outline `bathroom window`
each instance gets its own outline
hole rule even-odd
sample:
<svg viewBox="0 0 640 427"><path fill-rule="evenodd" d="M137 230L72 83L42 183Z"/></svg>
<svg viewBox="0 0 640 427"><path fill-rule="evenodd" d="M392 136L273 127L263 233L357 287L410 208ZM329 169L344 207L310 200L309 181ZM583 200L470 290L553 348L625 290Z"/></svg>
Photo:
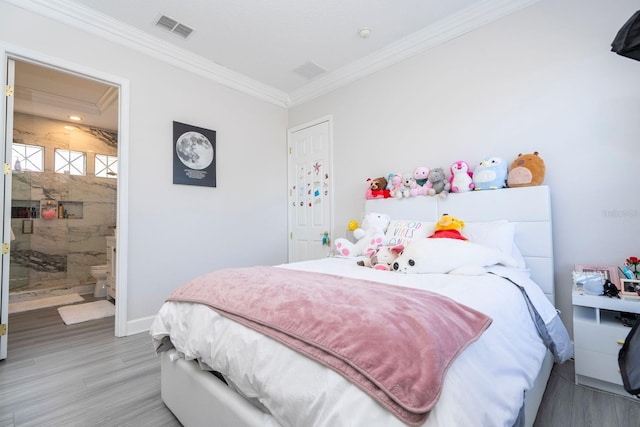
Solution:
<svg viewBox="0 0 640 427"><path fill-rule="evenodd" d="M14 143L12 145L12 167L14 171L22 171L43 172L44 168L44 164L43 160L44 156L44 147L32 145Z"/></svg>
<svg viewBox="0 0 640 427"><path fill-rule="evenodd" d="M112 156L100 154L95 154L95 176L98 177L113 178L117 178L117 172L118 160L117 156Z"/></svg>
<svg viewBox="0 0 640 427"><path fill-rule="evenodd" d="M86 157L85 153L81 152L59 149L55 149L55 155L54 164L55 172L58 173L73 175L79 175L84 176L86 173Z"/></svg>

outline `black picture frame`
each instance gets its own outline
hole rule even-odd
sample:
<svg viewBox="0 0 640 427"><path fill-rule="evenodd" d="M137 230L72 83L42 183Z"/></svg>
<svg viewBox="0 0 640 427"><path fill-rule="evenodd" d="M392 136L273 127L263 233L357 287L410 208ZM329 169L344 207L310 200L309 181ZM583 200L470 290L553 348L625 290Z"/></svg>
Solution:
<svg viewBox="0 0 640 427"><path fill-rule="evenodd" d="M216 163L217 159L216 140L216 131L174 121L173 126L173 184L204 186L209 187L216 187Z"/></svg>

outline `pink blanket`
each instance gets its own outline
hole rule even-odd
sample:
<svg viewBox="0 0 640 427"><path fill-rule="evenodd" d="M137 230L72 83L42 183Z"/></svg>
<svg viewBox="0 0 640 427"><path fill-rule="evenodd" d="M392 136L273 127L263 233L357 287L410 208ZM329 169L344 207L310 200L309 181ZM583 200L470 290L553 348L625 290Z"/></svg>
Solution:
<svg viewBox="0 0 640 427"><path fill-rule="evenodd" d="M423 423L439 397L444 376L452 361L492 323L490 317L441 295L430 292L331 275L260 266L247 268L221 270L199 277L175 290L167 300L206 304L223 315L274 339L333 369L354 383L407 424L416 425Z"/></svg>

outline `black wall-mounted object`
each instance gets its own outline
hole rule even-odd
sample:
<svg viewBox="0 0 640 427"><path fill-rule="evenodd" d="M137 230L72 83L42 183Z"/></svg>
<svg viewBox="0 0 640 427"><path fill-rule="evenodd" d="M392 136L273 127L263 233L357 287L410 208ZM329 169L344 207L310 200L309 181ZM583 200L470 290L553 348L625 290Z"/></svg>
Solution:
<svg viewBox="0 0 640 427"><path fill-rule="evenodd" d="M611 45L612 49L611 50L619 55L640 61L640 11L638 11L621 27Z"/></svg>

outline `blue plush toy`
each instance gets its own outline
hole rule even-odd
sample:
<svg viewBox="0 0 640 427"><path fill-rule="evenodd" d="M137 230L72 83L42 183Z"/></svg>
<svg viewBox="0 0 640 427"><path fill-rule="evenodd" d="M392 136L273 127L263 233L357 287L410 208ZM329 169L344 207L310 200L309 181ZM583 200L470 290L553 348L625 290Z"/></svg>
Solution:
<svg viewBox="0 0 640 427"><path fill-rule="evenodd" d="M508 173L508 166L504 159L497 157L487 157L477 166L473 172L473 182L475 186L474 190L479 190L500 189L506 187L506 181Z"/></svg>

